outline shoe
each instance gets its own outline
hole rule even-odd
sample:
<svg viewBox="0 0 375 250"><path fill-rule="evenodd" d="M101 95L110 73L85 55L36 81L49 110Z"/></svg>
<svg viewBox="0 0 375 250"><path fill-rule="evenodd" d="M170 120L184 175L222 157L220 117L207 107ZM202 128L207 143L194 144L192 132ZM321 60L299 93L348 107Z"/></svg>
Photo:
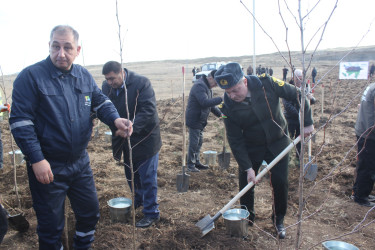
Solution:
<svg viewBox="0 0 375 250"><path fill-rule="evenodd" d="M194 166L189 166L187 169L188 172L199 172L201 171Z"/></svg>
<svg viewBox="0 0 375 250"><path fill-rule="evenodd" d="M145 217L136 223L136 227L141 228L147 228L159 221L160 221L160 217L159 216L154 218L150 217Z"/></svg>
<svg viewBox="0 0 375 250"><path fill-rule="evenodd" d="M284 225L281 223L282 224L277 224L276 226L279 239L285 239L286 235L286 233Z"/></svg>
<svg viewBox="0 0 375 250"><path fill-rule="evenodd" d="M197 169L204 170L209 169L209 167L210 166L206 165L200 163L196 163L195 166Z"/></svg>
<svg viewBox="0 0 375 250"><path fill-rule="evenodd" d="M369 195L367 198L368 201L371 202L375 202L375 196L373 195ZM354 195L351 195L350 197L353 201L355 199Z"/></svg>
<svg viewBox="0 0 375 250"><path fill-rule="evenodd" d="M375 203L373 202L367 201L369 200L362 201L354 199L354 201L358 204L362 206L369 207L374 207L375 205Z"/></svg>

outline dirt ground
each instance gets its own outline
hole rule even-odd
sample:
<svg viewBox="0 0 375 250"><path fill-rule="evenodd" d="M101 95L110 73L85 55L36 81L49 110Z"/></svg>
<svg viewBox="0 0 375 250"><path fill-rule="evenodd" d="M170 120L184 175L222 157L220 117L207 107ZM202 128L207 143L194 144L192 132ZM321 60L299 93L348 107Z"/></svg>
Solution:
<svg viewBox="0 0 375 250"><path fill-rule="evenodd" d="M163 144L160 153L158 173L158 199L162 218L158 224L146 229L134 229L132 222L124 223L111 223L107 201L116 197L132 197L124 176L124 170L113 161L110 145L104 133L109 129L104 125L99 126L99 136L93 137L88 147L99 199L101 217L97 227L93 249L131 249L135 245L135 249L295 249L297 229L297 217L299 202L299 168L296 164L293 149L289 167L289 194L288 209L285 221L287 228L287 237L283 240L277 240L271 220L272 206L272 194L267 176L256 188L256 197L255 206L257 215L256 224L248 229L248 236L244 238L232 237L227 234L223 218L218 219L215 228L203 238L195 223L208 214L213 216L238 193L237 165L232 155L229 169L221 170L217 164L211 165L209 170L191 174L188 193L177 193L176 182L176 175L181 172L182 160L182 103L181 92L182 84L181 63L168 61L130 64L127 68L150 77L153 83L157 97ZM312 151L315 157L313 163L318 165L318 177L312 182L304 179L303 186L304 199L300 249L322 249L322 241L336 239L348 242L362 249L375 249L374 233L375 229L375 211L355 204L350 198L356 161L356 153L354 129L360 95L370 81L364 80L338 80L338 67L333 67L335 62L316 62L319 80L327 73L315 91L317 102L313 107L315 124L317 132ZM1 122L4 149L4 169L0 171L0 191L6 208L13 214L22 210L30 224L30 229L23 234L10 229L1 245L0 249L38 249L38 241L36 233L36 219L29 190L25 164L17 165L17 180L21 209L17 208L17 200L14 187L14 172L8 152L12 150L8 122ZM211 115L205 131L202 151L211 150L222 152L223 142L222 138L223 126L222 122ZM74 215L67 203L67 227L62 238L66 249L70 245L74 231ZM284 63L274 56L260 57L261 61L273 66L276 77L281 78L281 69ZM102 79L99 66L90 69L100 87ZM230 58L247 67L250 58ZM188 61L188 74L194 65L200 65L201 61ZM190 89L191 74L186 75L186 91ZM135 215L137 221L143 216L139 208ZM214 88L215 95L221 95L222 91ZM324 90L324 105L321 104Z"/></svg>

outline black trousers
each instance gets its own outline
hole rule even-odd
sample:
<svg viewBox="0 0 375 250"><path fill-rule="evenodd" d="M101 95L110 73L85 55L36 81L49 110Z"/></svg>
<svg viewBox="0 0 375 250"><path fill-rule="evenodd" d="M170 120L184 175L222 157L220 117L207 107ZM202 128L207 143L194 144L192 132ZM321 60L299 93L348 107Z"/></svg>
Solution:
<svg viewBox="0 0 375 250"><path fill-rule="evenodd" d="M300 134L300 125L298 120L287 119L288 127L289 136L293 139L297 138ZM299 142L296 146L296 158L299 159L299 155L301 150L301 143Z"/></svg>
<svg viewBox="0 0 375 250"><path fill-rule="evenodd" d="M5 211L2 207L0 204L0 245L4 237L7 232L8 228L8 221L7 216Z"/></svg>
<svg viewBox="0 0 375 250"><path fill-rule="evenodd" d="M276 216L276 223L278 224L283 223L284 217L286 214L287 209L288 189L288 170L289 154L286 154L270 171L271 179L271 183L274 200L274 204L269 204L276 209L273 212L273 217ZM254 186L240 198L240 204L246 206L250 214L249 219L254 221L255 217L254 200L254 190L255 186ZM241 191L248 183L247 180L247 171L240 171L239 176L239 187ZM265 155L265 160L268 164L276 157L271 152L267 151ZM252 162L255 173L258 174L258 171L261 165L261 162Z"/></svg>
<svg viewBox="0 0 375 250"><path fill-rule="evenodd" d="M368 197L372 191L374 185L375 177L375 141L370 139L365 140L364 138L360 138L358 142L358 152L360 152L358 156L357 173L356 179L353 188L355 200L361 202L366 202ZM359 138L357 135L357 139Z"/></svg>

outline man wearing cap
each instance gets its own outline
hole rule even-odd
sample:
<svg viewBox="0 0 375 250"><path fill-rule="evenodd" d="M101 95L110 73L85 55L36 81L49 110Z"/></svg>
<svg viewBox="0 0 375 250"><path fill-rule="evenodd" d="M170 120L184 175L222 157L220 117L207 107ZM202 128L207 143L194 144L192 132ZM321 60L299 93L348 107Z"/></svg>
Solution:
<svg viewBox="0 0 375 250"><path fill-rule="evenodd" d="M198 172L201 170L208 169L208 166L200 163L200 151L203 141L203 131L207 123L208 117L211 111L215 116L220 117L222 112L215 106L222 102L222 98L218 97L212 98L212 88L217 86L213 76L216 70L212 70L207 77L204 75L193 85L190 91L186 112L186 124L189 129L189 142L187 162L187 167L189 172Z"/></svg>
<svg viewBox="0 0 375 250"><path fill-rule="evenodd" d="M287 124L281 110L279 98L284 98L290 100L297 99L299 90L292 85L266 75L259 78L255 76L244 76L241 67L238 63L229 63L220 67L214 76L215 80L221 88L225 90L224 99L224 105L222 105L221 110L226 117L224 121L226 128L229 143L233 154L239 166L239 187L241 191L248 183L252 181L256 184L255 177L263 160L269 163L287 147L290 142L288 135ZM289 156L287 155L270 170L271 174L271 183L273 188L274 204L275 208L273 212L272 219L276 227L279 239L285 238L284 218L287 208L288 186L288 166ZM251 226L255 218L254 203L254 187L241 197L240 204L246 206L250 213ZM305 103L305 116L304 120L305 128L305 134L309 134L314 130L310 107L307 101Z"/></svg>

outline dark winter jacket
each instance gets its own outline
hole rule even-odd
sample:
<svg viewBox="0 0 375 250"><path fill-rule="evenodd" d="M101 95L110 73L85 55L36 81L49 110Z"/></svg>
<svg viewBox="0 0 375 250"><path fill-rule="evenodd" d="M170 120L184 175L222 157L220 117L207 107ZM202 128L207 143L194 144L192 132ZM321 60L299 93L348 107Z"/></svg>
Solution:
<svg viewBox="0 0 375 250"><path fill-rule="evenodd" d="M373 129L375 122L375 83L371 83L366 89L363 94L361 100L360 108L359 108L356 122L355 127L355 132L358 137L362 137L368 139L375 140L375 130Z"/></svg>
<svg viewBox="0 0 375 250"><path fill-rule="evenodd" d="M210 112L211 112L218 117L222 116L221 115L221 111L215 106L222 102L222 98L218 97L212 98L212 90L208 87L208 83L206 78L207 77L203 76L193 85L190 91L188 102L186 110L186 123L187 127L195 129L199 129L203 130L207 124L207 120Z"/></svg>
<svg viewBox="0 0 375 250"><path fill-rule="evenodd" d="M121 88L118 95L116 93L116 89L112 89L108 83L104 80L102 87L103 93L109 97L117 109L121 117L132 120L133 122L133 133L130 138L133 154L132 156L135 163L143 161L155 155L160 149L162 144L161 140L158 113L157 112L155 94L150 81L145 77L125 69L126 75L125 84L126 84L128 100L128 106L130 117L127 116L125 105L125 92L124 88ZM129 164L129 149L127 139L114 136L114 131L112 131L112 148L114 157L117 161L121 159L122 152L122 148L124 152L124 161Z"/></svg>
<svg viewBox="0 0 375 250"><path fill-rule="evenodd" d="M115 108L105 95L101 92L90 73L81 66L74 64L70 73L62 72L54 66L49 56L47 59L26 68L18 75L14 83L12 98L12 110L10 118L10 127L17 144L30 163L32 164L43 160L63 162L73 162L85 153L92 131L92 120L91 113L96 111L99 119L108 125L114 127L114 120L120 117Z"/></svg>
<svg viewBox="0 0 375 250"><path fill-rule="evenodd" d="M226 93L224 99L224 104L221 108L222 113L228 117L224 119L229 143L234 156L239 166L240 170L244 171L252 167L254 162L262 162L267 149L273 153L275 157L284 149L287 147L290 141L288 136L287 124L282 112L279 98L284 98L290 100L296 100L298 90L294 86L267 75L259 78L255 76L246 76L248 84L247 86L251 94L251 101L238 103L231 100ZM305 127L313 124L310 107L306 100L305 107Z"/></svg>
<svg viewBox="0 0 375 250"><path fill-rule="evenodd" d="M317 73L317 72L316 68L313 68L312 73L312 77L316 77Z"/></svg>

